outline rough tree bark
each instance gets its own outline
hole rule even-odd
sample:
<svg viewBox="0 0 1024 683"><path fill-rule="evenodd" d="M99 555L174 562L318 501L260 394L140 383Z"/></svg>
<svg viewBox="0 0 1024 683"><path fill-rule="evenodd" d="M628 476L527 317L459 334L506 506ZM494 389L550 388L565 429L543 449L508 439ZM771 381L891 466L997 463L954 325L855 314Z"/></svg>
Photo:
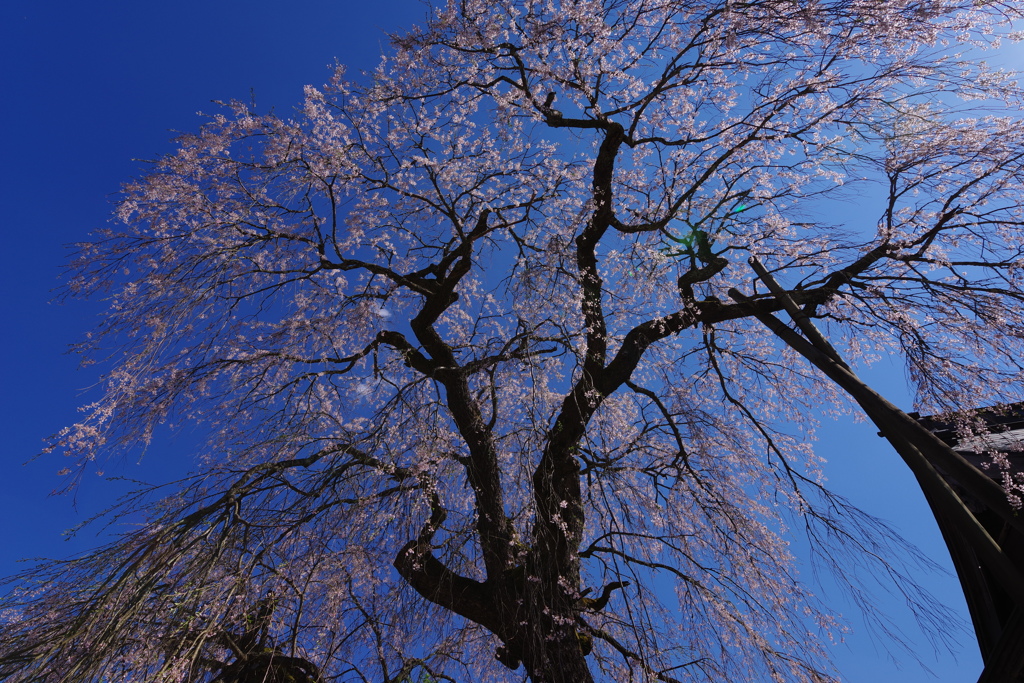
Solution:
<svg viewBox="0 0 1024 683"><path fill-rule="evenodd" d="M799 578L782 529L806 529L822 563L844 581L880 573L899 577L913 605L939 634L948 620L915 590L901 539L827 490L808 442L820 407L842 408L848 391L927 482L937 482L926 461L962 467L924 436L906 436L907 421L858 380L850 367L879 350L905 354L921 403L946 408L969 401L989 404L1018 395L1024 348L1024 130L1010 118L966 117L961 105L981 99L1010 113L1024 109L1024 94L1010 77L943 50L944 41L990 41L1023 16L1017 3L912 1L867 3L455 0L433 11L424 26L392 38L389 57L375 73L307 90L302 110L289 120L234 102L123 191L116 225L79 248L69 285L72 294L109 296L110 312L82 350L112 362L100 399L53 444L86 473L100 457L142 449L177 422L209 433L194 476L172 489L145 488L111 513L145 520L107 548L31 570L0 601L0 678L13 683L42 680L211 682L233 653L219 635L272 589L279 602L264 647L331 680L442 680L566 682L720 680L808 683L835 680L825 647L840 624ZM875 217L842 222L821 207L858 189L880 200ZM1013 520L1024 481L982 486L986 500ZM836 348L811 331L801 337L772 316L780 311L825 323ZM776 343L775 333L814 363L824 378ZM746 257L765 267L753 278Z"/></svg>

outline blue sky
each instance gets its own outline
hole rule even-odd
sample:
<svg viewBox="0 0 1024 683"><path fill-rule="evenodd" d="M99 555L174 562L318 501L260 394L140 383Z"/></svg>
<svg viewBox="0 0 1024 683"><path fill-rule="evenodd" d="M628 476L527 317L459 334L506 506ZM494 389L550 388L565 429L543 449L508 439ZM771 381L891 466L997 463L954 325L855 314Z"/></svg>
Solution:
<svg viewBox="0 0 1024 683"><path fill-rule="evenodd" d="M15 559L33 556L61 556L87 548L96 536L89 531L67 542L60 534L110 504L122 489L99 478L87 479L75 498L50 496L62 464L55 455L32 460L45 437L74 420L96 377L96 368L81 369L66 349L94 324L101 302L51 303L67 253L65 246L108 222L111 196L122 182L142 171L141 161L171 150L172 130L193 131L199 124L198 111L215 112L211 99L248 99L253 91L259 108L286 112L301 101L303 84L320 84L328 78L328 65L338 60L357 70L374 67L384 33L422 18L424 6L411 0L376 3L347 0L293 0L287 4L262 0L180 0L174 3L102 0L95 2L6 0L0 7L0 127L5 134L0 153L0 199L4 208L0 223L5 251L0 307L2 358L0 373L0 517L6 521L0 534L0 576L19 569ZM833 487L869 512L893 522L904 535L952 572L941 538L912 476L870 424L825 424L817 447L830 461L826 470ZM908 660L900 668L887 656L882 639L871 639L855 616L851 622L856 631L833 652L850 683L970 682L982 668L972 636L963 632L964 645L956 659L942 652L937 659L895 597L879 606L892 611L919 645L919 654L938 676L933 677ZM158 446L142 460L110 464L106 473L154 479L186 470L185 438ZM901 365L884 361L865 376L891 399L908 410ZM968 622L958 583L951 575L920 577Z"/></svg>

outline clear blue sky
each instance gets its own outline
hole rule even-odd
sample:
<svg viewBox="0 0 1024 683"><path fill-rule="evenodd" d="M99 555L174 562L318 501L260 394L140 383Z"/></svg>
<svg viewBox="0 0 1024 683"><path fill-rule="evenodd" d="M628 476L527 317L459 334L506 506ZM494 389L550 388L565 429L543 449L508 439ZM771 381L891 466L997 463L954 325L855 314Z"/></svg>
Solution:
<svg viewBox="0 0 1024 683"><path fill-rule="evenodd" d="M32 2L7 0L0 7L0 119L4 137L0 151L0 230L3 236L0 373L0 520L0 576L16 571L18 557L61 556L87 547L96 538L89 532L67 543L60 534L112 502L119 488L98 478L87 480L75 500L47 495L60 483L55 473L64 465L51 455L27 463L40 449L44 437L73 421L96 376L95 368L78 369L78 360L65 351L93 325L100 303L50 304L66 254L65 246L108 221L111 196L123 181L140 172L142 160L170 150L171 130L194 130L200 122L195 112L216 110L210 100L255 97L260 107L285 112L300 102L303 84L320 84L328 78L328 65L339 60L357 70L373 68L386 31L421 19L424 7L415 1L293 0L287 3L258 0L182 0L172 3L121 0ZM818 447L830 460L827 471L833 487L869 512L894 522L901 532L952 573L948 556L920 493L908 471L870 425L825 425ZM889 659L882 641L868 637L856 616L850 621L857 631L833 652L850 683L973 682L982 668L972 636L967 631L957 660L941 652L938 659L915 630L909 615L899 616L936 678L906 660L901 669ZM172 443L155 448L143 461L112 464L107 473L154 479L187 469L188 463L173 454L185 445ZM883 363L868 375L890 399L908 409L900 365ZM951 575L922 578L968 622L958 583ZM881 606L899 613L898 599Z"/></svg>

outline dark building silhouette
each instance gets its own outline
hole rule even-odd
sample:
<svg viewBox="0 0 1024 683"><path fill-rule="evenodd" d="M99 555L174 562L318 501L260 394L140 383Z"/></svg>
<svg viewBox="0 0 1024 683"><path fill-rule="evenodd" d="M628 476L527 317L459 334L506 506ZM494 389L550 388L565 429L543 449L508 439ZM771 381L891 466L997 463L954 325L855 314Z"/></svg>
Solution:
<svg viewBox="0 0 1024 683"><path fill-rule="evenodd" d="M1024 606L1016 602L943 504L939 504L925 491L926 497L937 521L962 585L986 668L978 683L1014 683L1024 681ZM1002 484L1003 473L997 467L985 467L992 457L985 452L998 451L1008 454L1011 473L1024 473L1024 402L997 410L984 410L979 414L989 434L962 439L951 422L929 416L910 415L986 475ZM1024 535L983 503L970 487L936 466L937 471L981 524L1024 580Z"/></svg>

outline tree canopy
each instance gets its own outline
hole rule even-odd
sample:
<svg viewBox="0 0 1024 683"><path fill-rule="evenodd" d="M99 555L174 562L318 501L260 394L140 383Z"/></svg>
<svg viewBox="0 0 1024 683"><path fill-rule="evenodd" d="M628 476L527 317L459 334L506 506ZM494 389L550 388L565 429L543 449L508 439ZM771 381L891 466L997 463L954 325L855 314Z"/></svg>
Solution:
<svg viewBox="0 0 1024 683"><path fill-rule="evenodd" d="M795 303L851 362L902 353L921 406L934 412L1019 400L1024 339L1024 132L1016 118L1024 99L1013 76L988 68L975 54L1010 33L1021 7L1007 2L899 1L450 0L420 26L394 37L378 71L351 78L342 67L289 118L234 101L122 191L115 225L77 249L68 294L108 297L110 310L81 350L107 363L103 396L52 444L72 459L71 480L97 459L145 447L172 423L201 424L208 435L194 474L174 484L140 490L110 513L143 523L89 555L38 566L15 580L0 606L0 678L6 681L509 681L774 681L833 681L825 645L839 623L797 576L785 529L806 530L822 562L840 571L878 561L921 606L897 536L826 490L808 437L822 408L847 409L844 393L758 321ZM1022 486L1007 474L1004 492L1017 507Z"/></svg>

